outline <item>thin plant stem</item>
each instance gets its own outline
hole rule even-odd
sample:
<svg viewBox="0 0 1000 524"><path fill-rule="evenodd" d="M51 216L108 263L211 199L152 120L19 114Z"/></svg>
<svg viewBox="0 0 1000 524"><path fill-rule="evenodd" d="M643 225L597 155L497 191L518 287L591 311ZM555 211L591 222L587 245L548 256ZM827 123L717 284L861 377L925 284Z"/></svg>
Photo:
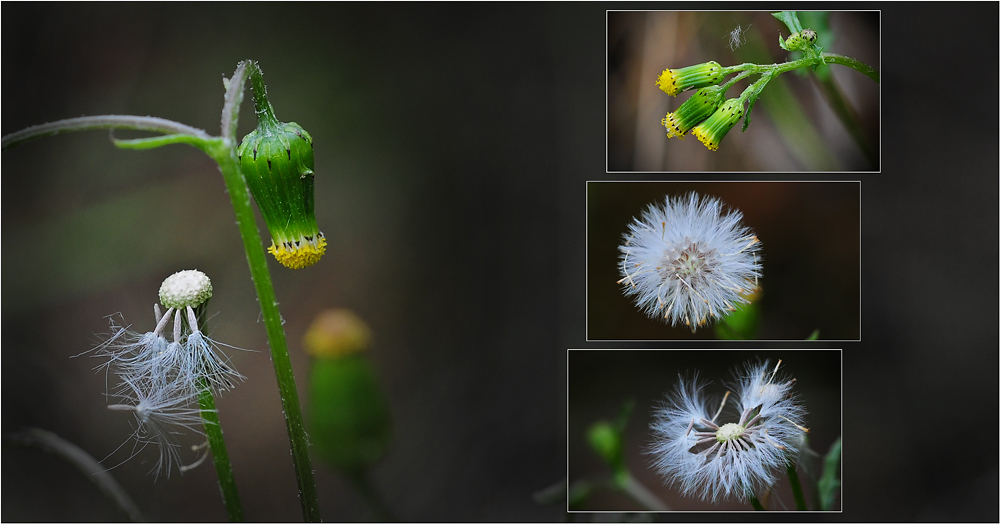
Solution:
<svg viewBox="0 0 1000 524"><path fill-rule="evenodd" d="M51 432L37 428L28 428L20 432L3 438L25 445L37 446L46 451L54 453L75 466L83 475L94 483L107 497L111 499L128 518L131 522L147 522L134 502L106 468L83 449Z"/></svg>
<svg viewBox="0 0 1000 524"><path fill-rule="evenodd" d="M786 468L794 498L796 503L796 509L799 511L806 511L807 508L803 492L796 470L796 465L793 463L787 465Z"/></svg>
<svg viewBox="0 0 1000 524"><path fill-rule="evenodd" d="M238 67L229 81L222 120L222 138L205 144L205 150L219 165L233 206L265 325L290 442L304 520L310 522L320 522L319 505L300 405L284 332L275 294L267 264L264 250L250 203L250 197L237 155L235 134L238 123L238 113L248 68L257 69L256 64L245 60Z"/></svg>
<svg viewBox="0 0 1000 524"><path fill-rule="evenodd" d="M222 496L231 522L241 522L245 520L242 507L233 472L229 459L213 395L206 381L202 378L199 399L201 414L204 421L203 425L214 463Z"/></svg>
<svg viewBox="0 0 1000 524"><path fill-rule="evenodd" d="M757 511L766 511L766 510L762 505L758 499L753 495L750 496L750 501L753 508Z"/></svg>
<svg viewBox="0 0 1000 524"><path fill-rule="evenodd" d="M645 486L637 481L632 475L627 474L625 478L621 479L616 482L620 489L641 505L647 510L652 511L671 511L671 508Z"/></svg>
<svg viewBox="0 0 1000 524"><path fill-rule="evenodd" d="M205 131L176 122L156 117L124 115L102 115L98 116L89 116L67 119L33 126L2 136L2 149L6 150L21 143L34 139L64 133L80 131L104 129L127 129L156 132L167 134L189 135L196 138L207 139L212 138Z"/></svg>

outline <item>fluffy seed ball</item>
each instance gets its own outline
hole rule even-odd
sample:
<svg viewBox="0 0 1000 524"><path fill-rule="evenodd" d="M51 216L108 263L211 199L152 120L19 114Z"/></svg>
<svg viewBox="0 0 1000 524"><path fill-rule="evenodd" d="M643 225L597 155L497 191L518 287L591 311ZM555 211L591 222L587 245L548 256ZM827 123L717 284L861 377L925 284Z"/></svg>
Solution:
<svg viewBox="0 0 1000 524"><path fill-rule="evenodd" d="M631 223L620 247L619 271L624 294L634 299L639 308L652 318L659 318L672 325L685 324L693 330L713 319L722 317L734 310L737 304L749 303L748 297L756 288L761 272L759 252L761 244L753 232L741 224L742 214L736 210L725 212L721 200L709 197L702 197L693 192L683 197L667 197L662 205L651 204L642 215Z"/></svg>
<svg viewBox="0 0 1000 524"><path fill-rule="evenodd" d="M653 440L647 451L651 458L651 465L668 485L675 486L683 495L713 502L729 499L746 500L758 494L777 480L775 473L794 463L807 429L802 425L806 411L798 397L791 392L795 379L777 374L781 361L772 369L769 363L748 364L743 372L737 372L735 382L730 386L735 402L726 393L721 402L710 402L704 390L706 384L697 378L689 379L679 378L674 390L654 411L654 420L651 425Z"/></svg>

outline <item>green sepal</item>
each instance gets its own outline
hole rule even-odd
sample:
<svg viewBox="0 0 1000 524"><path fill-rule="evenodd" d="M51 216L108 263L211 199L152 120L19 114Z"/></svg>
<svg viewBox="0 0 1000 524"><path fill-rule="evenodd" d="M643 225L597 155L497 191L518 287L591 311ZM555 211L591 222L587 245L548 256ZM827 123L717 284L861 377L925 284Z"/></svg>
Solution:
<svg viewBox="0 0 1000 524"><path fill-rule="evenodd" d="M346 475L354 477L363 472L383 457L392 440L392 420L388 403L381 390L375 371L363 354L353 354L346 357L318 359L313 362L309 385L309 422L311 442L317 456Z"/></svg>
<svg viewBox="0 0 1000 524"><path fill-rule="evenodd" d="M315 236L318 232L314 212L314 160L312 138L298 123L274 123L261 119L257 129L245 136L238 149L239 160L249 187L276 244L297 240L304 236Z"/></svg>

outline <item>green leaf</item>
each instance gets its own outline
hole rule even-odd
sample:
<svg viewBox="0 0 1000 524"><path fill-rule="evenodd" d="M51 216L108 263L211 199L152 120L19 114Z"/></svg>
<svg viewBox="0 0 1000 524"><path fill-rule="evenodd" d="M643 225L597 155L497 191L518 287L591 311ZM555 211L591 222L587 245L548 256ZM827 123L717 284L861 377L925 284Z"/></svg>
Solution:
<svg viewBox="0 0 1000 524"><path fill-rule="evenodd" d="M818 487L820 498L820 510L825 511L830 511L836 499L838 490L841 484L839 477L841 452L842 443L839 437L833 444L824 459L823 472L821 477L818 482Z"/></svg>
<svg viewBox="0 0 1000 524"><path fill-rule="evenodd" d="M755 339L759 323L759 310L755 303L741 305L734 311L722 319L715 327L716 336L721 340L746 340Z"/></svg>
<svg viewBox="0 0 1000 524"><path fill-rule="evenodd" d="M762 76L758 81L753 84L754 89L748 96L748 105L746 113L744 117L744 121L741 132L745 132L751 121L751 114L757 99L767 84L773 76L773 75L769 73Z"/></svg>
<svg viewBox="0 0 1000 524"><path fill-rule="evenodd" d="M803 28L795 11L780 11L782 12L771 13L774 17L786 25L791 33L795 33L800 32Z"/></svg>

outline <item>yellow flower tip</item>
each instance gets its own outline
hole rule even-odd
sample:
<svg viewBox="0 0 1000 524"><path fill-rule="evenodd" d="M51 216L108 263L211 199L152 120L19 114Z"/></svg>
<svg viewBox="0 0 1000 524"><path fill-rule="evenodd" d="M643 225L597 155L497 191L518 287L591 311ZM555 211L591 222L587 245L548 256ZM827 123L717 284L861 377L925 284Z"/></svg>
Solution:
<svg viewBox="0 0 1000 524"><path fill-rule="evenodd" d="M705 128L700 125L694 128L692 132L709 150L714 151L718 151L719 143L713 140L709 135L710 135Z"/></svg>
<svg viewBox="0 0 1000 524"><path fill-rule="evenodd" d="M676 83L676 75L673 70L668 68L661 73L656 82L660 89L671 96L675 96L679 93Z"/></svg>
<svg viewBox="0 0 1000 524"><path fill-rule="evenodd" d="M315 240L305 240L284 242L279 245L272 244L267 250L283 265L291 269L299 269L308 267L318 262L325 252L327 243L324 237L318 235Z"/></svg>
<svg viewBox="0 0 1000 524"><path fill-rule="evenodd" d="M670 112L661 121L662 125L666 128L668 138L676 137L683 140L685 137L686 131L683 130L680 125L679 119L675 112Z"/></svg>
<svg viewBox="0 0 1000 524"><path fill-rule="evenodd" d="M369 328L355 313L347 309L326 309L318 314L304 337L304 347L310 355L321 358L336 357L341 357L357 353L366 350L370 344L371 338L371 332Z"/></svg>

